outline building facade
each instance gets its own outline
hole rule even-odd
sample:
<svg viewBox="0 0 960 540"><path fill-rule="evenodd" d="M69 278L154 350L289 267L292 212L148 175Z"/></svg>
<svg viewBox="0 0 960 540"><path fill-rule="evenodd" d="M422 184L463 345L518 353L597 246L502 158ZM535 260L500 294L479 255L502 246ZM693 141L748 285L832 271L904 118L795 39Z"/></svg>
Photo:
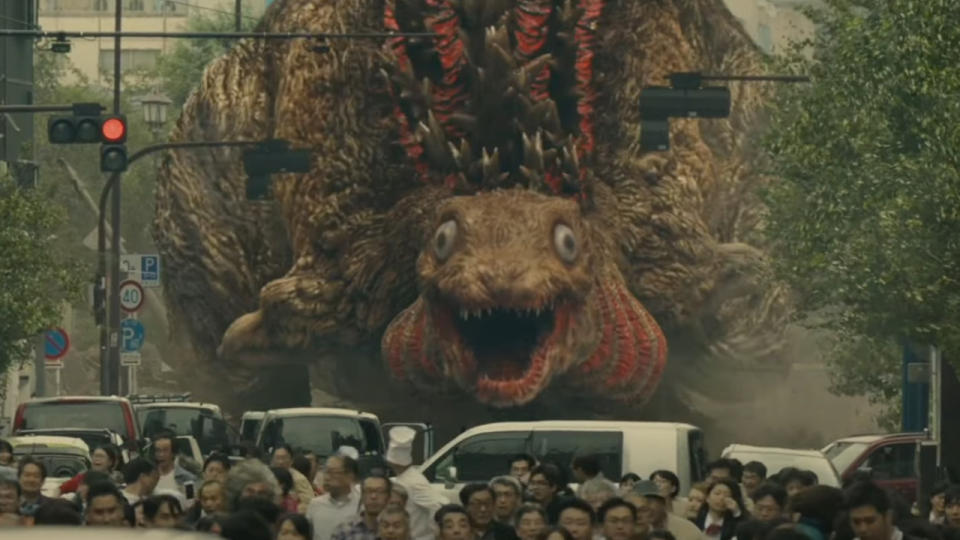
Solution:
<svg viewBox="0 0 960 540"><path fill-rule="evenodd" d="M185 30L187 18L195 14L219 14L230 16L234 11L236 4L233 0L123 0L122 31L137 32L180 32ZM115 0L38 0L39 24L44 31L113 31L115 22L114 12ZM94 83L105 84L112 80L114 49L114 38L71 39L71 50L68 55L72 65ZM126 38L122 40L121 63L123 70L152 68L161 54L170 51L176 44L177 38ZM241 0L243 9L247 16L259 16L265 8L266 0Z"/></svg>

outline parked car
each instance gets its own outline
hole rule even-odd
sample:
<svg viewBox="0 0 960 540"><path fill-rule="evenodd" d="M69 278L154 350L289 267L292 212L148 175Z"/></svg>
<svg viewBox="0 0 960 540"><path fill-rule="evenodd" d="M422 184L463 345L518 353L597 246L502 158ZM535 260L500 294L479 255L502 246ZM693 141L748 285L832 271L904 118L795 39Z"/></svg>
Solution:
<svg viewBox="0 0 960 540"><path fill-rule="evenodd" d="M248 411L243 413L241 420L240 430L240 439L245 442L255 443L260 426L265 415L265 412L261 411Z"/></svg>
<svg viewBox="0 0 960 540"><path fill-rule="evenodd" d="M140 429L131 403L125 398L114 396L63 396L48 398L35 398L20 404L16 412L13 429L15 435L24 430L74 428L107 429L123 436L123 447L133 454L139 452Z"/></svg>
<svg viewBox="0 0 960 540"><path fill-rule="evenodd" d="M287 444L296 451L309 450L321 458L331 455L341 446L347 445L357 448L360 455L359 466L363 472L376 467L383 467L384 445L379 418L371 413L348 409L328 408L290 408L266 411L256 441L256 447L267 454L282 444Z"/></svg>
<svg viewBox="0 0 960 540"><path fill-rule="evenodd" d="M58 497L60 485L82 472L88 470L91 465L89 454L89 448L85 442L79 438L55 436L34 435L12 437L8 439L14 450L14 457L19 460L27 456L33 457L43 463L47 473L42 489L43 495L50 497Z"/></svg>
<svg viewBox="0 0 960 540"><path fill-rule="evenodd" d="M125 447L123 437L116 433L107 429L56 428L52 429L20 430L18 436L57 436L78 438L84 441L91 450L103 446L112 446L119 449L119 459L114 468L119 470L134 457Z"/></svg>
<svg viewBox="0 0 960 540"><path fill-rule="evenodd" d="M909 502L913 502L916 498L918 475L916 467L917 445L928 438L922 433L899 433L897 434L885 434L863 435L844 438L830 443L822 451L831 461L844 481L848 480L859 471L867 473L881 486L897 491Z"/></svg>
<svg viewBox="0 0 960 540"><path fill-rule="evenodd" d="M817 475L819 484L835 487L841 487L840 477L830 461L820 450L804 450L770 447L764 447L736 444L726 447L722 453L722 457L736 459L743 463L757 461L767 466L768 474L772 475L787 467L793 467L811 471Z"/></svg>
<svg viewBox="0 0 960 540"><path fill-rule="evenodd" d="M3 528L3 534L4 540L48 540L52 538L69 538L73 540L215 540L222 537L202 532L185 531L173 529L139 529L127 527L59 526L44 526L42 527L19 527Z"/></svg>
<svg viewBox="0 0 960 540"><path fill-rule="evenodd" d="M151 440L155 434L162 431L170 431L179 436L192 436L199 445L204 456L217 450L222 451L229 449L231 442L229 429L218 405L208 403L185 401L166 401L169 397L160 395L156 401L147 396L131 396L143 436Z"/></svg>
<svg viewBox="0 0 960 540"><path fill-rule="evenodd" d="M494 477L508 472L510 458L521 453L531 454L543 462L552 462L567 470L576 455L592 454L599 456L604 476L615 481L629 471L645 477L657 469L676 471L684 494L693 483L704 479L706 456L701 429L688 424L651 422L559 420L549 421L496 423L477 426L460 434L423 463L421 469L428 480L451 500L458 500L457 493L467 483L488 481Z"/></svg>

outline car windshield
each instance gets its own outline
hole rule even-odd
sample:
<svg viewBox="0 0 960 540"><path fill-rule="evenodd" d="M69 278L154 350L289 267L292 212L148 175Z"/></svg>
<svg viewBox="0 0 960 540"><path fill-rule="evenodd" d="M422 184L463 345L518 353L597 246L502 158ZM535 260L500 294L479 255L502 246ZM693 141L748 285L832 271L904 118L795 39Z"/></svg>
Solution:
<svg viewBox="0 0 960 540"><path fill-rule="evenodd" d="M255 439L259 429L262 419L253 419L251 418L243 420L242 425L242 431L241 436L246 440L251 440Z"/></svg>
<svg viewBox="0 0 960 540"><path fill-rule="evenodd" d="M273 448L281 444L286 444L296 450L310 450L321 456L329 456L342 445L351 445L364 451L368 449L369 441L365 440L359 422L351 418L322 416L301 416L272 419L266 427L261 447L265 449Z"/></svg>
<svg viewBox="0 0 960 540"><path fill-rule="evenodd" d="M65 402L31 403L27 404L24 410L23 422L19 429L27 430L34 429L77 428L108 429L127 437L128 432L121 402L110 402Z"/></svg>
<svg viewBox="0 0 960 540"><path fill-rule="evenodd" d="M192 436L197 440L202 452L206 454L227 444L226 425L219 416L208 409L197 407L146 407L137 409L137 415L144 437L151 438L157 433L163 431L170 431L179 436Z"/></svg>
<svg viewBox="0 0 960 540"><path fill-rule="evenodd" d="M834 444L826 451L825 455L832 463L837 471L842 475L856 459L859 456L869 447L869 444L858 442L845 442L841 441Z"/></svg>
<svg viewBox="0 0 960 540"><path fill-rule="evenodd" d="M811 471L817 475L819 484L835 487L840 487L839 479L829 460L824 457L761 452L751 452L742 451L729 453L723 457L738 459L741 463L747 463L751 461L758 461L764 464L768 470L768 474L772 475L787 467L794 467L799 469Z"/></svg>

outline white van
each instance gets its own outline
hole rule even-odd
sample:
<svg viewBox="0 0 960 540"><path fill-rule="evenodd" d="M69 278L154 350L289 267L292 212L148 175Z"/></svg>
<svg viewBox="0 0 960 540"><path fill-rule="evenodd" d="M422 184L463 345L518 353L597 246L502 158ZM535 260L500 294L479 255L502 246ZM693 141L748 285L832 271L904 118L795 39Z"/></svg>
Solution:
<svg viewBox="0 0 960 540"><path fill-rule="evenodd" d="M599 457L604 477L616 482L629 471L646 478L655 470L664 469L675 472L679 476L681 493L686 493L692 484L704 478L706 458L703 434L699 428L688 424L652 422L559 420L551 421L495 423L478 426L460 434L425 461L421 469L426 478L453 501L458 500L459 490L467 483L488 481L495 476L508 474L511 459L518 454L530 454L541 462L553 462L568 471L574 456L593 454Z"/></svg>

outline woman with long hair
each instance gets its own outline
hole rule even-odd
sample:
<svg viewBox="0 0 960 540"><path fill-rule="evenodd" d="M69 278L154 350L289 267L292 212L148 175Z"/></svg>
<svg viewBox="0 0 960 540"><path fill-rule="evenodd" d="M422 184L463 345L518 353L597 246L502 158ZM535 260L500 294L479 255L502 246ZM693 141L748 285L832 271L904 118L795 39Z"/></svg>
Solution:
<svg viewBox="0 0 960 540"><path fill-rule="evenodd" d="M701 507L695 522L708 540L730 540L736 536L736 528L740 523L748 518L739 485L731 479L720 479L715 482L707 489L705 502Z"/></svg>
<svg viewBox="0 0 960 540"><path fill-rule="evenodd" d="M95 471L102 472L108 475L113 482L123 481L117 470L119 463L119 453L114 445L103 445L96 448L90 452L91 465L90 470ZM76 492L83 482L87 471L78 474L60 486L60 495Z"/></svg>

